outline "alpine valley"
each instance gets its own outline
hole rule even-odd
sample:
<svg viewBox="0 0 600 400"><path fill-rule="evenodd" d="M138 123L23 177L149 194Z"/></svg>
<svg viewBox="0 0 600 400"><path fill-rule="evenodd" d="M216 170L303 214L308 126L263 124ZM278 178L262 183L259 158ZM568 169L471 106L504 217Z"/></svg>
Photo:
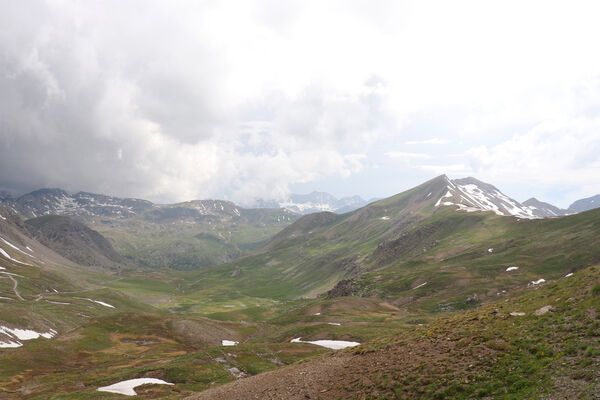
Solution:
<svg viewBox="0 0 600 400"><path fill-rule="evenodd" d="M565 210L532 198L521 203L489 184L471 177L452 180L443 175L389 198L365 201L358 196L340 199L323 192L292 196L280 201L259 200L247 208L224 200L195 200L169 205L81 192L72 195L61 189L42 189L15 198L4 194L0 200L0 399L116 399L131 396L161 399L594 399L600 390L600 195L576 201Z"/></svg>

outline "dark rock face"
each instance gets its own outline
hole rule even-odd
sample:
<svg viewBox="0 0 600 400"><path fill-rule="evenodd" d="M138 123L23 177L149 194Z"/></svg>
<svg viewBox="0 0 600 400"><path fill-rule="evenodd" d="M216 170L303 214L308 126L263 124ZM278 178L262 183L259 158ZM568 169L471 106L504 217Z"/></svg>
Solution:
<svg viewBox="0 0 600 400"><path fill-rule="evenodd" d="M25 221L25 225L31 236L46 246L64 257L81 265L117 269L125 262L114 250L110 242L99 233L78 222L67 217L54 215L48 215Z"/></svg>
<svg viewBox="0 0 600 400"><path fill-rule="evenodd" d="M360 290L357 282L353 279L345 279L338 282L335 287L327 292L327 298L333 298L347 296L353 296L358 295Z"/></svg>

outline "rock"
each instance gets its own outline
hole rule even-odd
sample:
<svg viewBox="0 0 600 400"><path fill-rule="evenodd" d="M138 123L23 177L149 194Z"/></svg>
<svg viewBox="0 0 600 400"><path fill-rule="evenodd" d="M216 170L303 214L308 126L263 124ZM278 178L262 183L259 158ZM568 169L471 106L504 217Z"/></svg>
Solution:
<svg viewBox="0 0 600 400"><path fill-rule="evenodd" d="M327 292L327 298L332 298L346 296L350 296L357 295L359 291L358 283L353 279L346 279L338 282L335 287Z"/></svg>
<svg viewBox="0 0 600 400"><path fill-rule="evenodd" d="M547 305L535 311L534 314L537 316L542 315L552 310L554 308L550 305Z"/></svg>
<svg viewBox="0 0 600 400"><path fill-rule="evenodd" d="M468 303L474 303L478 301L479 299L477 294L475 292L474 294L468 297L466 301Z"/></svg>

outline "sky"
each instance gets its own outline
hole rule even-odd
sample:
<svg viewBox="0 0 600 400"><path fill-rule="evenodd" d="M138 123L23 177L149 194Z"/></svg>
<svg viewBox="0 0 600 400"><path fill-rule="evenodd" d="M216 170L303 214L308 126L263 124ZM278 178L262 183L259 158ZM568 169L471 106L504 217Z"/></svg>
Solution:
<svg viewBox="0 0 600 400"><path fill-rule="evenodd" d="M600 2L506 1L248 1L134 1L3 1L0 17L0 190L21 193L44 187L143 198L162 203L205 198L223 198L250 205L255 199L281 199L291 192L326 191L336 196L359 195L366 199L393 195L444 173L453 178L472 176L495 185L520 202L532 196L565 207L577 199L600 193L600 54L598 50Z"/></svg>

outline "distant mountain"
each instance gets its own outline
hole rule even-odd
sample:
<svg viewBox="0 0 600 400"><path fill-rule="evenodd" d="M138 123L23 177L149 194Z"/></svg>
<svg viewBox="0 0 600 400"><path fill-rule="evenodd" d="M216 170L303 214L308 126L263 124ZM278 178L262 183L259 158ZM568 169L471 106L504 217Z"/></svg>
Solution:
<svg viewBox="0 0 600 400"><path fill-rule="evenodd" d="M40 189L14 199L8 199L3 202L12 207L23 216L27 218L33 218L44 215L61 215L70 216L80 220L85 221L99 217L126 218L140 213L153 207L152 203L145 200L126 198L120 198L97 194L82 192L71 195L61 189Z"/></svg>
<svg viewBox="0 0 600 400"><path fill-rule="evenodd" d="M567 211L570 213L576 213L586 211L600 207L600 194L591 197L578 200L573 203L569 207Z"/></svg>
<svg viewBox="0 0 600 400"><path fill-rule="evenodd" d="M545 202L540 201L535 198L531 198L522 203L531 213L537 217L542 218L562 216L567 214L567 211Z"/></svg>
<svg viewBox="0 0 600 400"><path fill-rule="evenodd" d="M334 196L325 192L312 191L314 192L307 194L292 194L286 199L282 201L268 200L259 200L252 206L260 208L285 208L300 214L307 214L326 211L333 212L340 214L352 211L362 207L375 200L366 201L357 195L338 199Z"/></svg>
<svg viewBox="0 0 600 400"><path fill-rule="evenodd" d="M97 265L113 268L121 264L122 259L117 259L110 252L113 246L118 255L135 264L155 268L169 267L180 269L192 269L225 262L244 255L260 247L273 235L297 219L300 215L283 208L245 209L229 201L217 200L195 200L174 204L158 205L146 200L113 197L99 194L80 192L72 195L61 189L40 189L16 198L9 198L1 202L7 209L13 210L25 218L44 223L43 230L36 231L37 239L60 254L80 264ZM70 247L87 248L83 253L61 248L62 244L56 243L54 229L64 229L66 234L75 233L69 240L76 240L80 232L83 242ZM92 240L93 232L104 236L108 241L92 251L84 246L93 242L100 245L100 241ZM37 218L58 215L72 219L68 219ZM80 223L84 223L91 232L84 230Z"/></svg>
<svg viewBox="0 0 600 400"><path fill-rule="evenodd" d="M573 203L566 209L562 209L547 203L539 201L533 197L522 204L526 206L531 210L531 212L535 215L542 218L569 215L591 210L593 209L600 208L600 195L596 195L591 197L578 200Z"/></svg>

